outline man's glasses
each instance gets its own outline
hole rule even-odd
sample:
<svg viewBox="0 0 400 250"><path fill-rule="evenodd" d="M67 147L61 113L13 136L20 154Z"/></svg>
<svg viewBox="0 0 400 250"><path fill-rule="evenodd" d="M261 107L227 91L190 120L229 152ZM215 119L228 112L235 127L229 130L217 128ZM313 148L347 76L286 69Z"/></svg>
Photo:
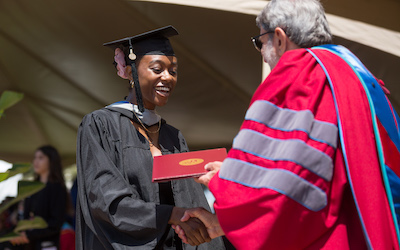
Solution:
<svg viewBox="0 0 400 250"><path fill-rule="evenodd" d="M270 33L274 33L274 31L268 31L266 32L261 34L253 37L251 39L255 48L259 51L261 51L262 45L264 44L260 41L260 37L266 34Z"/></svg>

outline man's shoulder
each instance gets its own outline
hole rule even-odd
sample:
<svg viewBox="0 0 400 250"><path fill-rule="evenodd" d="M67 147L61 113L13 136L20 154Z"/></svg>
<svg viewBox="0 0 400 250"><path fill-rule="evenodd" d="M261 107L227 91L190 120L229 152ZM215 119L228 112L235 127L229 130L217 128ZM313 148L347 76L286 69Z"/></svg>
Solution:
<svg viewBox="0 0 400 250"><path fill-rule="evenodd" d="M333 55L332 51L348 51L348 49L344 47L339 45L330 44L327 44L323 45L317 46L310 48L302 48L286 51L282 56L280 61L283 61L287 63L298 63L302 61L314 60L314 59L310 53L311 51L311 53L316 50L320 53L326 54Z"/></svg>
<svg viewBox="0 0 400 250"><path fill-rule="evenodd" d="M314 60L312 56L308 53L307 49L301 48L300 49L296 49L287 51L283 54L276 66L271 72L272 73L275 71L286 71L288 70L295 71L297 70L301 72L304 66L302 65L308 65L310 61Z"/></svg>

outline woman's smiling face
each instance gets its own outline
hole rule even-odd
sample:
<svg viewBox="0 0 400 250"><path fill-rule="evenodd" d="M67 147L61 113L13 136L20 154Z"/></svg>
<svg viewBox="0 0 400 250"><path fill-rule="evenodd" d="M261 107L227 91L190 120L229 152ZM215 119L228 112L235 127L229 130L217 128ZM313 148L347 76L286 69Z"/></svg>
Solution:
<svg viewBox="0 0 400 250"><path fill-rule="evenodd" d="M177 59L175 56L153 55L146 55L141 58L137 67L140 85L143 101L145 108L150 109L155 109L156 106L162 106L167 103L168 99L176 85L177 81Z"/></svg>

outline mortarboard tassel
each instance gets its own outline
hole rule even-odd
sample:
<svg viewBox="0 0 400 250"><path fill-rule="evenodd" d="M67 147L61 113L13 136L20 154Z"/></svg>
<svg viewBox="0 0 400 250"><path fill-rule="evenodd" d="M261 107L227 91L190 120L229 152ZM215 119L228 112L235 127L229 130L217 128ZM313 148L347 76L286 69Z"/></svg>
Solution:
<svg viewBox="0 0 400 250"><path fill-rule="evenodd" d="M142 97L140 86L138 78L136 66L135 62L136 56L133 52L133 48L130 40L129 39L130 47L130 53L128 57L129 57L132 71L132 75L134 83L135 90L137 103L139 111L142 112L144 112L144 106L143 102Z"/></svg>

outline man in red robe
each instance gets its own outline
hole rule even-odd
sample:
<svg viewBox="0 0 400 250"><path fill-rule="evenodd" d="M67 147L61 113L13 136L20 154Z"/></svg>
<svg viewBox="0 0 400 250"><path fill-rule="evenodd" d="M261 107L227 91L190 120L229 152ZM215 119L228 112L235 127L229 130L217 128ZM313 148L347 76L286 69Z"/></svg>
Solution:
<svg viewBox="0 0 400 250"><path fill-rule="evenodd" d="M253 38L253 42L271 68L271 72L254 94L240 130L225 161L207 164L208 173L197 180L209 187L216 200L214 205L216 216L201 209L194 209L186 213L184 220L190 217L199 217L208 228L211 238L225 234L237 249L399 249L399 227L398 223L400 179L400 143L398 117L384 93L385 89L350 51L341 46L331 45L331 36L322 6L318 0L271 0L256 19L261 34ZM178 234L184 238L184 232L177 227Z"/></svg>

